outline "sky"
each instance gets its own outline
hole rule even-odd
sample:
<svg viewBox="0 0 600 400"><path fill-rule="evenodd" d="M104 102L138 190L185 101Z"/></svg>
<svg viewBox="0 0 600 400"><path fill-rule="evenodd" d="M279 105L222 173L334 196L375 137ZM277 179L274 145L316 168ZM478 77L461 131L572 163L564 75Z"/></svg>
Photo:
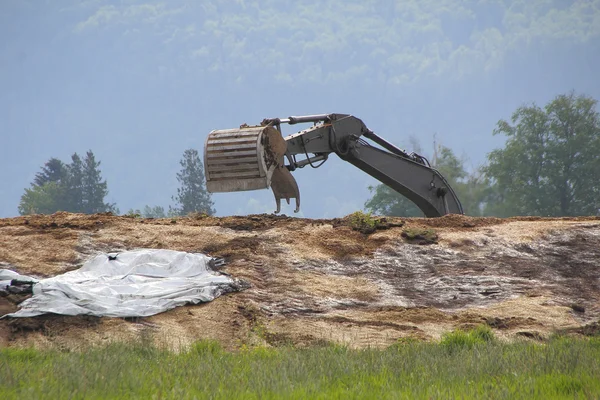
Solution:
<svg viewBox="0 0 600 400"><path fill-rule="evenodd" d="M178 187L176 176L184 149L195 148L201 153L209 131L259 123L263 118L326 113L354 114L378 135L408 150L416 139L427 156L431 156L434 140L454 150L472 170L485 163L487 153L503 144L504 138L492 134L499 119L508 119L521 104L546 104L558 95L572 91L600 99L600 0L530 0L526 1L480 0L245 1L51 0L0 0L0 217L15 216L21 195L45 162L54 156L68 163L72 154L93 150L109 189L106 202L116 203L122 213L147 205L169 207ZM302 195L301 216L316 218L339 217L363 208L370 195L368 187L378 181L333 155L322 168L294 171ZM213 194L217 216L273 212L275 205L270 189L250 192ZM293 205L281 207L284 214L293 215Z"/></svg>

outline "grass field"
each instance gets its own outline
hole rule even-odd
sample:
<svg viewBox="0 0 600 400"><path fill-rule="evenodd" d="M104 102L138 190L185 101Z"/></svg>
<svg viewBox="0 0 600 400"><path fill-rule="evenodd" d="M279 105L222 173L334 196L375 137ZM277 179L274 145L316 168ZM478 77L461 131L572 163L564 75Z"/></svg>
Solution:
<svg viewBox="0 0 600 400"><path fill-rule="evenodd" d="M225 352L216 342L200 342L184 352L176 353L143 343L111 345L91 348L77 352L8 348L0 349L0 394L3 399L76 398L116 398L199 399L340 398L394 399L399 398L541 398L600 398L600 338L582 339L556 338L542 344L529 342L503 343L496 340L486 327L469 332L454 332L447 335L439 343L403 342L386 349L351 350L334 344L302 349L292 347L243 349L237 352Z"/></svg>

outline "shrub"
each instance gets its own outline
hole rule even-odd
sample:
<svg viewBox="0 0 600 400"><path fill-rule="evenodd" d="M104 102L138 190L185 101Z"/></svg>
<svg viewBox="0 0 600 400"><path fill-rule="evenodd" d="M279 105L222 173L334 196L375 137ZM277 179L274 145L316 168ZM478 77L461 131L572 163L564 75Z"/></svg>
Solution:
<svg viewBox="0 0 600 400"><path fill-rule="evenodd" d="M432 244L437 243L438 239L437 233L433 229L425 228L408 228L403 230L402 237L409 241L414 242L418 244Z"/></svg>
<svg viewBox="0 0 600 400"><path fill-rule="evenodd" d="M203 340L196 342L192 344L187 354L207 355L211 355L213 356L222 354L224 351L220 343L216 340L212 340L206 339L208 340Z"/></svg>
<svg viewBox="0 0 600 400"><path fill-rule="evenodd" d="M352 229L358 231L362 233L369 234L374 232L377 230L381 223L380 219L372 216L371 213L366 213L359 211L349 214L348 218L349 224Z"/></svg>
<svg viewBox="0 0 600 400"><path fill-rule="evenodd" d="M441 345L451 349L467 348L471 348L476 345L491 342L495 340L494 334L490 328L484 325L481 325L470 331L457 330L447 333L442 336Z"/></svg>

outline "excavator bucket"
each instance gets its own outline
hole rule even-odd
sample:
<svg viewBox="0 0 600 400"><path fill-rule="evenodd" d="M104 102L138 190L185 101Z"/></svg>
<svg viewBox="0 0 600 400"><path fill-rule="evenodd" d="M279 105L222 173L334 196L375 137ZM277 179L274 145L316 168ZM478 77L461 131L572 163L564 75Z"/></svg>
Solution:
<svg viewBox="0 0 600 400"><path fill-rule="evenodd" d="M287 144L277 129L271 126L259 126L251 127L244 125L237 129L215 130L210 133L206 140L204 154L206 185L208 191L212 193L219 192L230 192L263 189L271 187L277 202L277 213L280 209L279 203L281 198L286 199L289 205L289 198L296 198L296 212L299 208L299 193L297 183L284 164L284 156L287 150Z"/></svg>

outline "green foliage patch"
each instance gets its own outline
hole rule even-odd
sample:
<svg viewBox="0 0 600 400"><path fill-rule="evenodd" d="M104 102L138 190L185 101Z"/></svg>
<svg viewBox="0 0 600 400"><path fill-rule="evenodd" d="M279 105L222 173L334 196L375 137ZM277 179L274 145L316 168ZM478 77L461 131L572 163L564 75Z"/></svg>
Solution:
<svg viewBox="0 0 600 400"><path fill-rule="evenodd" d="M381 224L380 219L371 215L371 213L366 213L359 211L349 214L348 218L349 226L354 230L367 234L375 232Z"/></svg>
<svg viewBox="0 0 600 400"><path fill-rule="evenodd" d="M89 214L103 212L113 212L117 211L115 204L104 203L104 198L108 195L107 183L101 176L100 166L101 162L97 160L90 149L82 159L76 152L71 157L71 163L66 164L57 158L52 158L44 164L41 171L36 174L30 188L26 188L18 207L20 215L35 214L49 214L59 211L65 211Z"/></svg>
<svg viewBox="0 0 600 400"><path fill-rule="evenodd" d="M457 330L444 334L440 343L442 346L451 350L467 348L472 348L475 346L487 343L491 343L495 340L492 329L484 325L481 325L470 331Z"/></svg>
<svg viewBox="0 0 600 400"><path fill-rule="evenodd" d="M370 213L365 213L361 211L357 211L344 218L346 224L355 230L365 234L371 234L378 230L388 229L394 227L400 227L404 225L404 221L395 221L385 217L380 217L374 216Z"/></svg>
<svg viewBox="0 0 600 400"><path fill-rule="evenodd" d="M496 149L487 154L487 164L468 172L465 159L458 158L450 148L435 144L432 166L444 176L462 203L465 214L475 216L567 216L600 215L600 182L597 178L600 174L600 163L597 156L600 151L600 117L597 100L585 95L577 95L572 92L557 96L543 107L533 104L524 105L516 109L509 120L499 120L493 134L506 138L505 147ZM419 209L409 200L385 185L381 184L370 188L372 196L365 204L366 210L382 215L411 217L423 215ZM416 142L416 151L421 152Z"/></svg>
<svg viewBox="0 0 600 400"><path fill-rule="evenodd" d="M433 229L427 228L408 228L403 230L402 237L408 241L413 242L420 244L430 244L437 243L438 239L438 235Z"/></svg>

